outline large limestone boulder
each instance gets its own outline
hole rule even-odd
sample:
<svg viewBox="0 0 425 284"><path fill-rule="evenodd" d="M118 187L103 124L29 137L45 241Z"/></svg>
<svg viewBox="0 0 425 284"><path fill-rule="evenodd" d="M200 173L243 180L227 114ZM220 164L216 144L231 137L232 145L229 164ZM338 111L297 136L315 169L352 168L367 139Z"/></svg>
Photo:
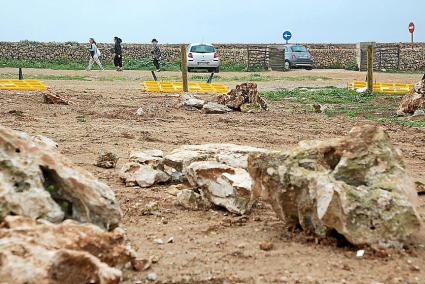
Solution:
<svg viewBox="0 0 425 284"><path fill-rule="evenodd" d="M91 224L82 225L74 221L68 220L59 225L55 225L48 222L37 222L29 218L17 216L7 216L0 231L0 257L1 261L0 270L0 282L5 283L25 284L38 283L86 283L115 284L120 283L122 276L121 269L127 264L135 260L134 252L127 246L122 229L117 229L111 232L106 232Z"/></svg>
<svg viewBox="0 0 425 284"><path fill-rule="evenodd" d="M198 188L204 200L207 200L215 205L223 207L233 213L242 215L249 211L250 206L252 182L251 178L246 170L240 168L236 168L216 162L206 161L202 162L193 162L188 168L187 173L187 177L191 185Z"/></svg>
<svg viewBox="0 0 425 284"><path fill-rule="evenodd" d="M249 172L254 180L253 199L261 196L270 202L278 216L290 224L299 225L304 229L323 237L335 230L354 245L389 246L400 246L409 236L420 228L420 220L415 207L417 195L414 183L407 173L400 152L391 145L389 138L383 130L375 126L365 126L361 128L355 128L344 138L322 141L301 142L296 150L280 153L251 155L249 162Z"/></svg>
<svg viewBox="0 0 425 284"><path fill-rule="evenodd" d="M112 190L106 185L100 182L84 169L79 168L59 153L51 145L32 141L27 134L0 126L0 220L9 215L20 215L37 219L42 218L54 222L59 222L65 219L72 219L82 222L89 222L104 228L112 228L118 226L122 214L118 203Z"/></svg>

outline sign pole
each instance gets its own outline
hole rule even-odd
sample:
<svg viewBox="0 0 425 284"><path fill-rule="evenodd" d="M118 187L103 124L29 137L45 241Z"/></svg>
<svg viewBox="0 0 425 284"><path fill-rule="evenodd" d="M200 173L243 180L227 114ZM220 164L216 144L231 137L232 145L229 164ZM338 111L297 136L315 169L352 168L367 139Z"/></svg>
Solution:
<svg viewBox="0 0 425 284"><path fill-rule="evenodd" d="M373 45L368 45L367 64L368 69L367 82L368 90L371 94L373 91Z"/></svg>
<svg viewBox="0 0 425 284"><path fill-rule="evenodd" d="M181 66L183 85L183 92L188 92L188 77L187 58L186 49L185 45L181 45Z"/></svg>
<svg viewBox="0 0 425 284"><path fill-rule="evenodd" d="M411 32L411 42L413 45L414 41L414 38L415 26L414 22L410 22L409 25L409 29L408 27L410 34Z"/></svg>

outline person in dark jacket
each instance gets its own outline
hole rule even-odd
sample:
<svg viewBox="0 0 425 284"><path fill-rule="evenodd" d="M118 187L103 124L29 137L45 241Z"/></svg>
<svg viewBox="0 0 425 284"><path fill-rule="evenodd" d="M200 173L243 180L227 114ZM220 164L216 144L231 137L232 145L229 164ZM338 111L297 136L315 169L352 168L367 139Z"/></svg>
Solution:
<svg viewBox="0 0 425 284"><path fill-rule="evenodd" d="M161 70L161 51L158 45L158 41L155 39L153 39L152 42L153 49L152 49L151 53L153 57L153 62L155 66L157 72L160 72Z"/></svg>
<svg viewBox="0 0 425 284"><path fill-rule="evenodd" d="M116 71L121 72L123 71L122 56L122 49L121 42L122 44L122 39L118 37L114 37L114 44L115 42L114 51L114 64L116 68Z"/></svg>

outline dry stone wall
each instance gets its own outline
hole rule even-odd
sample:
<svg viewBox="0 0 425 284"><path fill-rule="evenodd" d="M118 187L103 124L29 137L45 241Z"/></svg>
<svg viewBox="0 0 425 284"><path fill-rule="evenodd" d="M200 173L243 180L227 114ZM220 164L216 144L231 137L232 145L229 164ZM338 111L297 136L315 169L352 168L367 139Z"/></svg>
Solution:
<svg viewBox="0 0 425 284"><path fill-rule="evenodd" d="M72 42L64 43L45 43L25 41L19 42L0 42L0 59L5 60L11 59L41 61L43 60L69 62L83 62L87 61L89 57L87 44L76 43ZM316 68L351 68L356 65L360 53L356 44L306 44L315 59ZM399 56L397 64L394 63L394 58L391 58L392 62L381 62L381 66L385 66L391 63L391 66L396 66L401 70L417 70L425 68L425 43L419 43L414 45L398 43L386 43L381 44L376 44L377 48L399 49ZM215 44L220 53L223 64L247 64L248 54L247 49L250 44ZM124 58L132 60L149 60L151 47L149 44L123 44ZM178 61L180 57L180 45L176 44L167 44L161 45L163 56L163 60L170 62ZM104 62L112 63L112 44L98 44L103 54L102 58ZM255 44L257 46L276 46L264 44L263 45Z"/></svg>

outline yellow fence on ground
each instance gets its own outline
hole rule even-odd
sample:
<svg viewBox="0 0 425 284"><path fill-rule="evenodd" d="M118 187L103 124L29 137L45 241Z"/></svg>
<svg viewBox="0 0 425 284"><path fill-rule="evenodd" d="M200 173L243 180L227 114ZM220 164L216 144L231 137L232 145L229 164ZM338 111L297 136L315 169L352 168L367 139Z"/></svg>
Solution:
<svg viewBox="0 0 425 284"><path fill-rule="evenodd" d="M183 82L175 82L153 81L146 81L142 83L144 91L149 92L155 92L174 93L183 91ZM229 92L229 87L223 84L217 84L199 83L189 82L189 92L208 93L218 93L223 94Z"/></svg>
<svg viewBox="0 0 425 284"><path fill-rule="evenodd" d="M373 91L377 93L398 94L405 94L410 92L414 85L412 84L390 83L376 82L373 87ZM367 82L359 81L355 81L348 84L348 88L354 90L365 88L367 88Z"/></svg>
<svg viewBox="0 0 425 284"><path fill-rule="evenodd" d="M37 80L0 80L0 90L31 90L29 91L36 90L45 90L48 88L41 81Z"/></svg>

